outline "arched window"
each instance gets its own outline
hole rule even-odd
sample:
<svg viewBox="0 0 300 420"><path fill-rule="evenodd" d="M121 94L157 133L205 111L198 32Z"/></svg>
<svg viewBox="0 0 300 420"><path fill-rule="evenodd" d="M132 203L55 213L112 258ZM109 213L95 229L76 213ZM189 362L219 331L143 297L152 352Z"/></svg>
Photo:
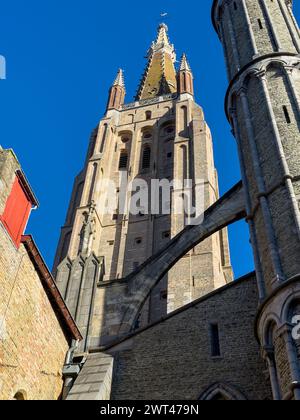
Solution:
<svg viewBox="0 0 300 420"><path fill-rule="evenodd" d="M278 328L275 321L271 320L268 325L265 331L264 343L265 351L265 358L269 369L269 373L271 380L273 395L274 400L281 400L281 392L279 380L279 373L277 367L277 360L278 358L277 349L275 345L275 334Z"/></svg>
<svg viewBox="0 0 300 420"><path fill-rule="evenodd" d="M151 159L151 147L148 145L147 144L144 148L143 152L142 163L142 169L150 169Z"/></svg>
<svg viewBox="0 0 300 420"><path fill-rule="evenodd" d="M186 106L182 106L184 107L181 107L181 115L182 123L181 121L183 130L184 132L188 127L188 110Z"/></svg>
<svg viewBox="0 0 300 420"><path fill-rule="evenodd" d="M146 113L146 120L151 120L152 116L152 112L150 111L146 111L145 115Z"/></svg>
<svg viewBox="0 0 300 420"><path fill-rule="evenodd" d="M122 150L124 151L121 151L119 162L119 170L126 170L128 165L128 152L126 150Z"/></svg>
<svg viewBox="0 0 300 420"><path fill-rule="evenodd" d="M147 130L143 132L143 139L144 139L148 140L152 138L152 132L149 130Z"/></svg>
<svg viewBox="0 0 300 420"><path fill-rule="evenodd" d="M22 401L27 400L26 394L25 391L18 391L14 396L13 400L20 400Z"/></svg>
<svg viewBox="0 0 300 420"><path fill-rule="evenodd" d="M182 163L182 182L184 183L188 178L188 157L187 146L183 145L184 146L180 146L180 147L181 154L179 162L180 160Z"/></svg>
<svg viewBox="0 0 300 420"><path fill-rule="evenodd" d="M227 384L220 383L216 383L211 386L204 392L202 394L199 399L203 401L222 401L220 400L228 401L232 400L241 401L246 400L246 397L239 390L232 386Z"/></svg>
<svg viewBox="0 0 300 420"><path fill-rule="evenodd" d="M90 204L93 198L93 197L95 186L97 174L98 165L95 163L93 164L92 175L92 179L89 194L88 200L88 204Z"/></svg>
<svg viewBox="0 0 300 420"><path fill-rule="evenodd" d="M187 90L187 84L186 73L184 73L183 76L183 87L185 93Z"/></svg>
<svg viewBox="0 0 300 420"><path fill-rule="evenodd" d="M103 153L105 145L106 139L107 134L108 126L106 123L103 128L102 141L101 139L100 153Z"/></svg>

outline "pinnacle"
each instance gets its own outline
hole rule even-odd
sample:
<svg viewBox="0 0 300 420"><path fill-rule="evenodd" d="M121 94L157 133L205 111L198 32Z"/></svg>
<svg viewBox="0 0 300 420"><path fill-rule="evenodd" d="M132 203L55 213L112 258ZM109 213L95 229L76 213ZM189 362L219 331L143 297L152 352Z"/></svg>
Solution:
<svg viewBox="0 0 300 420"><path fill-rule="evenodd" d="M181 59L180 66L180 71L191 71L191 68L188 62L186 54L184 53Z"/></svg>
<svg viewBox="0 0 300 420"><path fill-rule="evenodd" d="M157 45L161 44L170 45L170 42L168 36L168 26L165 24L163 23L159 25L158 30L158 34L157 39L155 44Z"/></svg>
<svg viewBox="0 0 300 420"><path fill-rule="evenodd" d="M113 86L120 86L124 88L125 88L124 75L124 73L122 69L119 69L117 76L113 84Z"/></svg>

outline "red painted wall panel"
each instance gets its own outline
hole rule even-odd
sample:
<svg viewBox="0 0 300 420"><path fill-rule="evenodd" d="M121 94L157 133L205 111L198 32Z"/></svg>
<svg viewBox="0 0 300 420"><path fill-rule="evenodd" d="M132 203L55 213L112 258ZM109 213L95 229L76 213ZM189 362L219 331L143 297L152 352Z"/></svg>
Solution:
<svg viewBox="0 0 300 420"><path fill-rule="evenodd" d="M22 235L23 235L29 216L32 205L20 182L20 180L16 177L10 194L8 198L4 212L1 219L9 233L15 244L19 247Z"/></svg>

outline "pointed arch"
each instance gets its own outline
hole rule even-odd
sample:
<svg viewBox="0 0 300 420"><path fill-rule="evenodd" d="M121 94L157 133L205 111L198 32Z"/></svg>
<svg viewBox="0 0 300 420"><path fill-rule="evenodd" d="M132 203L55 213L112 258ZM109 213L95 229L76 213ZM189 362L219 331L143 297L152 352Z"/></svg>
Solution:
<svg viewBox="0 0 300 420"><path fill-rule="evenodd" d="M106 142L106 140L108 129L108 125L106 122L103 127L102 134L102 136L100 148L100 153L102 154L104 150Z"/></svg>
<svg viewBox="0 0 300 420"><path fill-rule="evenodd" d="M86 204L90 204L93 198L93 196L95 188L96 181L98 169L98 164L96 163L94 163L92 167L92 175L90 187L88 199L88 203Z"/></svg>
<svg viewBox="0 0 300 420"><path fill-rule="evenodd" d="M247 399L244 394L235 387L231 385L223 383L215 383L205 390L201 395L199 399L199 400L206 401L226 400L228 401L232 400L239 401L243 401L247 400Z"/></svg>
<svg viewBox="0 0 300 420"><path fill-rule="evenodd" d="M147 144L143 147L142 160L142 168L143 170L147 170L150 169L151 163L151 146L148 144Z"/></svg>

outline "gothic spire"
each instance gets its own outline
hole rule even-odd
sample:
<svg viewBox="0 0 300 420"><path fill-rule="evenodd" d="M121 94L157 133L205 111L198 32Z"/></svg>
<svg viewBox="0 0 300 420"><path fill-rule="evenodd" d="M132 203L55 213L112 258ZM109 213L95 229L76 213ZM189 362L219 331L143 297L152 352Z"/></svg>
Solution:
<svg viewBox="0 0 300 420"><path fill-rule="evenodd" d="M145 72L139 87L136 99L141 100L154 98L163 95L177 92L177 86L176 73L174 65L176 58L174 47L170 42L168 35L168 28L164 23L158 26L158 32L156 40L152 44L147 56L148 62Z"/></svg>
<svg viewBox="0 0 300 420"><path fill-rule="evenodd" d="M117 76L113 84L113 86L121 86L125 90L124 73L122 69L119 69Z"/></svg>
<svg viewBox="0 0 300 420"><path fill-rule="evenodd" d="M117 76L113 84L110 89L109 93L109 97L108 101L107 110L113 110L111 109L119 110L124 103L124 101L126 93L123 70L119 69Z"/></svg>
<svg viewBox="0 0 300 420"><path fill-rule="evenodd" d="M191 68L187 59L187 57L185 53L182 56L180 64L180 71L187 71L191 72Z"/></svg>
<svg viewBox="0 0 300 420"><path fill-rule="evenodd" d="M178 91L179 94L183 94L187 93L193 96L194 96L194 91L193 74L185 53L184 53L181 59L178 73L177 77Z"/></svg>

